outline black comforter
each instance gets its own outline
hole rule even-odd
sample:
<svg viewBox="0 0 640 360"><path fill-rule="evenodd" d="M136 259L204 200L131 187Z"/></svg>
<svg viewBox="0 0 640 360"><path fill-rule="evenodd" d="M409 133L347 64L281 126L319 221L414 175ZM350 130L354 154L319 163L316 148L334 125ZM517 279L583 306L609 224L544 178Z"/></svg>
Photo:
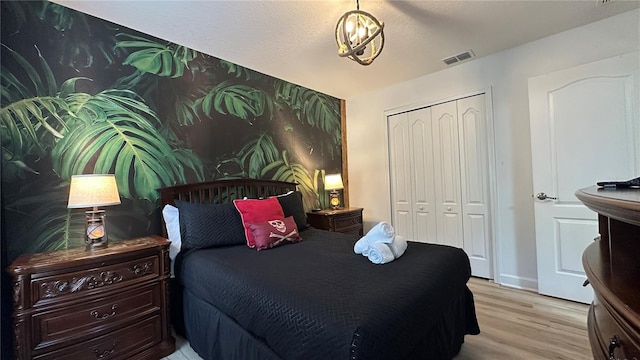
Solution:
<svg viewBox="0 0 640 360"><path fill-rule="evenodd" d="M189 292L214 306L256 337L263 340L282 359L394 359L409 358L422 352L417 347L425 347L434 335L434 327L449 327L441 318L455 306L456 318L451 320L451 329L436 329L440 331L456 331L458 337L479 332L474 312L472 295L465 285L470 276L470 266L466 254L460 249L439 245L410 242L404 255L391 263L375 266L364 257L353 253L353 246L357 238L310 228L302 232L303 242L258 252L245 246L234 246L193 251L184 255L178 274L182 284ZM451 357L458 349L446 349L442 357Z"/></svg>

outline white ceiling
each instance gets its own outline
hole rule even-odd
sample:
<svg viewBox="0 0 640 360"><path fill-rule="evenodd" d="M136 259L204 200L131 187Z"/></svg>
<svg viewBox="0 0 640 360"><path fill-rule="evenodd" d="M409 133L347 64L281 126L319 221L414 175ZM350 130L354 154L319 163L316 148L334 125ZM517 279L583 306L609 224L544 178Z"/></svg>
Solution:
<svg viewBox="0 0 640 360"><path fill-rule="evenodd" d="M53 0L66 6L208 54L252 69L279 78L344 99L369 91L435 72L447 67L441 60L470 49L479 57L484 56L575 27L640 7L640 0L614 0L602 6L596 0L528 1L523 0L501 1L400 1L360 0L360 9L369 12L385 23L385 44L381 55L369 66L363 66L345 58L338 57L335 39L335 28L338 18L346 11L355 9L356 0L294 1L274 0L252 1L166 1L151 0L123 1Z"/></svg>

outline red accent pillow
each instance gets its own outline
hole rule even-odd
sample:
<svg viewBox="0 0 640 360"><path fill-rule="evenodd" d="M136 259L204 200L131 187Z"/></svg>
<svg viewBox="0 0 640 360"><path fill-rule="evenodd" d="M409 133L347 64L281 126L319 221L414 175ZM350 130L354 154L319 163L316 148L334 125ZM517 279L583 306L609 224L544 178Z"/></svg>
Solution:
<svg viewBox="0 0 640 360"><path fill-rule="evenodd" d="M248 225L250 223L256 223L265 221L278 219L280 220L284 219L284 214L281 206L276 198L268 198L261 200L256 199L234 200L233 202L236 208L240 213L247 241L247 245L252 248L256 246L256 245Z"/></svg>
<svg viewBox="0 0 640 360"><path fill-rule="evenodd" d="M249 227L255 241L257 251L271 248L289 243L294 243L302 241L297 228L294 218L290 216L282 220L278 219L256 223L250 223Z"/></svg>

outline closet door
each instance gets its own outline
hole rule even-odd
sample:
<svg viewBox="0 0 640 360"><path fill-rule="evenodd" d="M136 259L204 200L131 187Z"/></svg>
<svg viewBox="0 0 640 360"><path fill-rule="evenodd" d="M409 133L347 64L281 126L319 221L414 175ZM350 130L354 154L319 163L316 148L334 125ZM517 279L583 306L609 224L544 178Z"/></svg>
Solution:
<svg viewBox="0 0 640 360"><path fill-rule="evenodd" d="M463 238L463 248L469 257L474 276L492 278L491 244L489 194L489 170L486 109L485 94L457 100L458 122L458 132L460 155L461 198L462 210Z"/></svg>
<svg viewBox="0 0 640 360"><path fill-rule="evenodd" d="M413 225L411 176L412 178L411 163L412 163L409 144L409 130L407 113L393 115L388 117L389 150L392 211L392 223L397 234L401 235L410 241L414 239Z"/></svg>
<svg viewBox="0 0 640 360"><path fill-rule="evenodd" d="M435 194L434 177L432 128L431 119L431 108L424 108L407 113L408 119L410 142L409 142L412 170L411 175L412 197L413 225L413 240L424 242L435 242L437 235L436 231Z"/></svg>
<svg viewBox="0 0 640 360"><path fill-rule="evenodd" d="M463 242L460 170L458 128L458 117L456 101L452 101L432 107L432 119L434 170L436 224L437 228L437 243L463 248Z"/></svg>

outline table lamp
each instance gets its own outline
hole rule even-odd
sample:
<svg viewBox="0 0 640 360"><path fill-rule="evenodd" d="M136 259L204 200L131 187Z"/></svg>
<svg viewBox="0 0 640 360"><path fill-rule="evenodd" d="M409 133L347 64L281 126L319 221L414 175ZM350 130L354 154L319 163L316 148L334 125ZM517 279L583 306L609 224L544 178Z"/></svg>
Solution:
<svg viewBox="0 0 640 360"><path fill-rule="evenodd" d="M325 190L330 191L330 204L332 209L340 209L340 200L338 190L339 190L344 188L342 180L340 174L329 174L325 176L324 186Z"/></svg>
<svg viewBox="0 0 640 360"><path fill-rule="evenodd" d="M85 243L88 250L102 249L108 247L108 239L106 230L105 215L105 210L99 210L98 207L103 206L117 205L121 203L114 174L87 174L85 175L73 175L71 178L68 204L68 208L93 208L86 211L86 220Z"/></svg>

